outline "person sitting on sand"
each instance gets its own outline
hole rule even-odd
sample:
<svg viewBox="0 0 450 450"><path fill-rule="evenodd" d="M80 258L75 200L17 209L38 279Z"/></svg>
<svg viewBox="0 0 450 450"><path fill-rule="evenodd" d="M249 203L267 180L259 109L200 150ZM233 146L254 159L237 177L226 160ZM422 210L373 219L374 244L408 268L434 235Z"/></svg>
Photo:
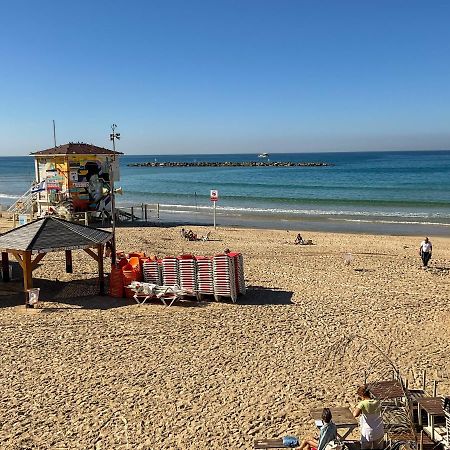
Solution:
<svg viewBox="0 0 450 450"><path fill-rule="evenodd" d="M299 232L294 242L295 245L302 244L303 244L303 240L301 235Z"/></svg>
<svg viewBox="0 0 450 450"><path fill-rule="evenodd" d="M337 430L336 426L332 421L332 414L330 408L323 408L322 415L323 426L320 429L318 440L311 438L307 438L302 441L299 450L324 450L328 443L332 441L337 439Z"/></svg>
<svg viewBox="0 0 450 450"><path fill-rule="evenodd" d="M186 233L186 236L189 241L196 241L197 239L197 234L193 233L193 231L189 229Z"/></svg>
<svg viewBox="0 0 450 450"><path fill-rule="evenodd" d="M355 418L360 418L361 446L361 450L365 450L384 449L384 428L381 413L381 406L379 401L375 399L372 399L370 391L366 385L358 387L357 394L361 400L358 404L353 412Z"/></svg>

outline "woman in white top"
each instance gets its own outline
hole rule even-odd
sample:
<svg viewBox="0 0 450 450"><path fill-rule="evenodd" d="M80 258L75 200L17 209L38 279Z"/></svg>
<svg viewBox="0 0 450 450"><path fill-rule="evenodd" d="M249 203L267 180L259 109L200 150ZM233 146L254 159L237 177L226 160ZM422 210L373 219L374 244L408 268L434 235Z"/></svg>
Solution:
<svg viewBox="0 0 450 450"><path fill-rule="evenodd" d="M384 448L384 428L381 413L381 406L379 401L371 398L371 394L367 386L360 386L357 391L357 395L361 400L358 404L353 412L354 417L360 419L361 445L361 450L376 449L380 449Z"/></svg>
<svg viewBox="0 0 450 450"><path fill-rule="evenodd" d="M425 240L421 242L419 250L419 253L421 257L423 264L423 268L427 268L429 260L431 259L432 251L432 244L428 237L425 237Z"/></svg>

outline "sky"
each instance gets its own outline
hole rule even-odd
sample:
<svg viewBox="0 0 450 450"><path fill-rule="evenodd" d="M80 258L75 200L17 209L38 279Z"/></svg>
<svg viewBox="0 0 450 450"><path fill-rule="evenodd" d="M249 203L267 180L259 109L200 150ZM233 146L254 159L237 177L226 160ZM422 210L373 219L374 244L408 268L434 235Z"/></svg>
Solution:
<svg viewBox="0 0 450 450"><path fill-rule="evenodd" d="M117 148L127 154L163 154L293 152L450 149L450 1L383 0L329 1L278 0L140 1L0 0L0 156L23 155L53 146L53 119L56 123L57 144L79 141L109 147L110 124L117 123L121 138Z"/></svg>

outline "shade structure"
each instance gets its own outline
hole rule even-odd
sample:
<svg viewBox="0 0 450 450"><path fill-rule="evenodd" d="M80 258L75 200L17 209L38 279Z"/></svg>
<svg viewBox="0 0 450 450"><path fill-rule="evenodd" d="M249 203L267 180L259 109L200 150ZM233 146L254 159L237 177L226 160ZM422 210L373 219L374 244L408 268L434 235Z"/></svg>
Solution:
<svg viewBox="0 0 450 450"><path fill-rule="evenodd" d="M104 294L103 256L104 244L112 239L112 233L91 227L66 221L57 217L48 216L11 230L0 236L0 250L2 254L2 263L8 260L8 254L12 253L22 267L24 280L24 289L27 299L27 293L32 287L32 271L36 268L39 261L49 252L65 251L66 261L66 271L72 272L72 250L84 250L98 262L100 293ZM97 248L97 254L90 249ZM37 255L33 261L32 255Z"/></svg>
<svg viewBox="0 0 450 450"><path fill-rule="evenodd" d="M94 247L99 244L104 244L112 238L112 233L106 231L83 225L67 221L56 217L49 216L34 221L9 231L0 236L0 250L5 251L11 250L23 252L29 251L33 254L57 251L82 249Z"/></svg>

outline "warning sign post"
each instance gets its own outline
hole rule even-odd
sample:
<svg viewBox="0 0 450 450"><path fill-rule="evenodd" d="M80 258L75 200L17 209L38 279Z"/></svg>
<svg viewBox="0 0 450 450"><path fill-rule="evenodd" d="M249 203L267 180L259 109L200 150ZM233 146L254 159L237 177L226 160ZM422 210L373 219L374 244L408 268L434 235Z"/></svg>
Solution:
<svg viewBox="0 0 450 450"><path fill-rule="evenodd" d="M216 229L216 205L219 198L218 190L210 190L210 199L212 203L213 201L213 221L214 229Z"/></svg>

